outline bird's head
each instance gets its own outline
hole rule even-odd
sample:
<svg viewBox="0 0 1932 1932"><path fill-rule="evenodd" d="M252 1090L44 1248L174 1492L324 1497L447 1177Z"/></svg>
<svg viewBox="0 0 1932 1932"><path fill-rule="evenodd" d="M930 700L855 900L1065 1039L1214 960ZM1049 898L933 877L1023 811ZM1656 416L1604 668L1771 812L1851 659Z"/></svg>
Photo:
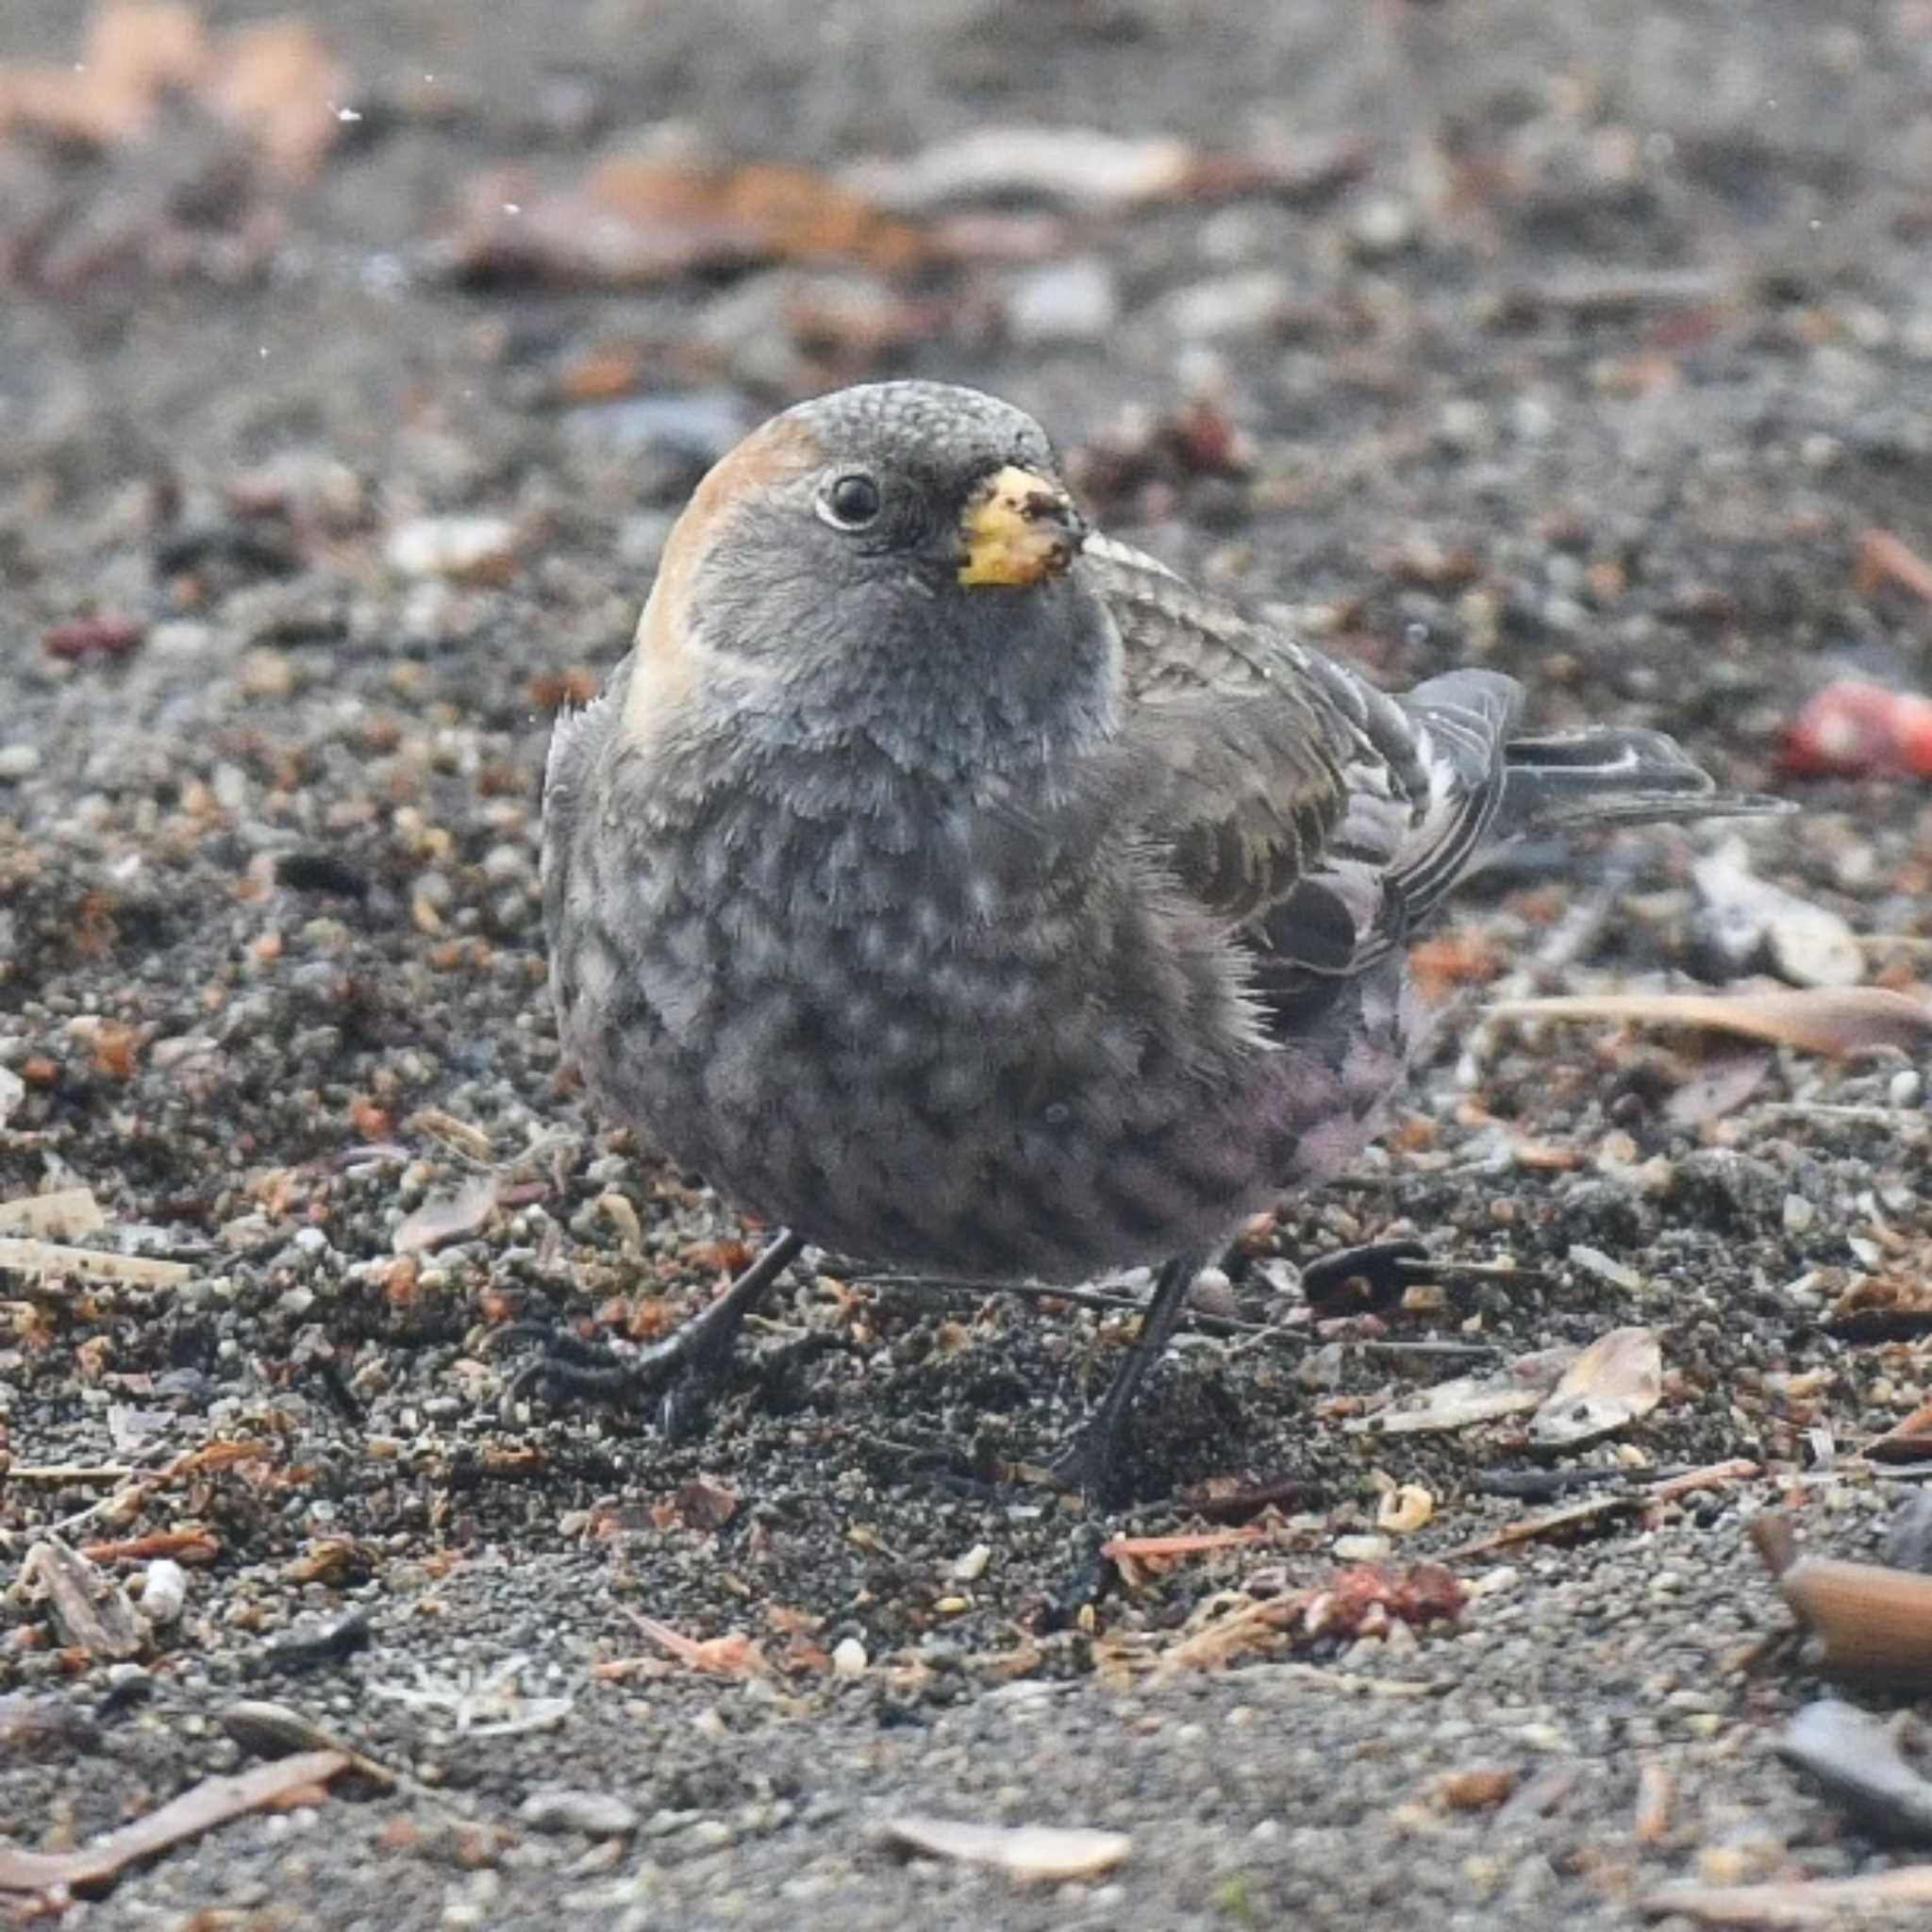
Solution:
<svg viewBox="0 0 1932 1932"><path fill-rule="evenodd" d="M790 408L749 436L704 478L669 541L639 639L645 687L653 685L649 657L686 657L691 676L717 673L869 734L922 741L948 728L984 752L1003 739L1058 727L1058 710L1090 708L1101 699L1117 645L1104 605L1078 567L1088 527L1062 481L1047 437L1026 413L975 390L906 380L843 390Z"/></svg>

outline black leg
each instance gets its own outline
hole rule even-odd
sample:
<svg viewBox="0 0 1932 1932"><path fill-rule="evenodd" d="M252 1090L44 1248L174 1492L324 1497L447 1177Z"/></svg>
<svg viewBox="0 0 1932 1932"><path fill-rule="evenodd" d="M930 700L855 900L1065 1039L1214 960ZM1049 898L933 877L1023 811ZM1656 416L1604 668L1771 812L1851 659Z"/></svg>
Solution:
<svg viewBox="0 0 1932 1932"><path fill-rule="evenodd" d="M1171 1259L1161 1270L1134 1343L1095 1409L1071 1443L1051 1464L1051 1473L1063 1487L1080 1491L1095 1504L1107 1504L1115 1492L1126 1420L1141 1382L1166 1347L1183 1313L1195 1277L1211 1257L1197 1253Z"/></svg>
<svg viewBox="0 0 1932 1932"><path fill-rule="evenodd" d="M506 1402L511 1406L539 1385L548 1394L613 1406L630 1406L658 1394L660 1427L673 1439L691 1432L701 1421L706 1404L729 1362L745 1321L805 1246L803 1239L784 1229L714 1303L656 1345L630 1358L562 1335L549 1337L545 1351L521 1367L507 1388Z"/></svg>
<svg viewBox="0 0 1932 1932"><path fill-rule="evenodd" d="M1302 1267L1301 1289L1316 1319L1385 1312L1397 1305L1411 1281L1422 1276L1430 1257L1421 1241L1404 1238L1331 1251Z"/></svg>

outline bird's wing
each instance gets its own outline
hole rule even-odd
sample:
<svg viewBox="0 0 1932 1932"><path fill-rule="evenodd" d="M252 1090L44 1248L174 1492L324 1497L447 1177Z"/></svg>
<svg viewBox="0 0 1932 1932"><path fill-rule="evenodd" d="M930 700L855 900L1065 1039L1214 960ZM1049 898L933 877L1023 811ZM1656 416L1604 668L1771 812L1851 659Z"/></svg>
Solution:
<svg viewBox="0 0 1932 1932"><path fill-rule="evenodd" d="M541 794L542 840L542 887L547 925L556 931L575 842L575 828L584 786L620 715L630 659L626 657L604 691L586 707L558 713L545 765Z"/></svg>
<svg viewBox="0 0 1932 1932"><path fill-rule="evenodd" d="M1130 708L1126 735L1137 778L1136 812L1191 895L1241 928L1263 958L1263 978L1355 973L1395 944L1466 867L1493 811L1502 779L1501 745L1518 712L1514 682L1484 672L1455 673L1404 700L1391 699L1342 666L1196 591L1154 559L1111 540L1094 538L1085 551L1122 635Z"/></svg>
<svg viewBox="0 0 1932 1932"><path fill-rule="evenodd" d="M1240 924L1263 913L1305 876L1346 809L1358 733L1311 674L1306 653L1291 641L1250 624L1230 607L1197 591L1163 566L1124 544L1095 537L1084 553L1113 615L1123 641L1129 710L1126 736L1135 769L1137 816L1165 846L1184 887L1203 903Z"/></svg>

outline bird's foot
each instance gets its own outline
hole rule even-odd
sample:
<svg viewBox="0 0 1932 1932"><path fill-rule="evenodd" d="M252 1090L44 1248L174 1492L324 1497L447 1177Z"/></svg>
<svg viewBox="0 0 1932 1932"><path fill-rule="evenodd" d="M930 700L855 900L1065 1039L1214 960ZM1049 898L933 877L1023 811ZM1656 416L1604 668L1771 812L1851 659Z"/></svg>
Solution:
<svg viewBox="0 0 1932 1932"><path fill-rule="evenodd" d="M1114 1415L1103 1409L1083 1424L1070 1441L1045 1467L1045 1474L1058 1489L1082 1497L1092 1509L1107 1509L1124 1498L1124 1413Z"/></svg>
<svg viewBox="0 0 1932 1932"><path fill-rule="evenodd" d="M1318 1319L1383 1312L1396 1306L1412 1281L1426 1276L1429 1256L1423 1244L1412 1239L1395 1239L1331 1251L1304 1265L1301 1272L1302 1293Z"/></svg>
<svg viewBox="0 0 1932 1932"><path fill-rule="evenodd" d="M710 1403L730 1376L735 1331L718 1344L705 1332L707 1309L666 1339L635 1355L622 1355L608 1344L587 1341L560 1327L541 1331L541 1350L520 1366L506 1388L505 1404L513 1407L534 1393L558 1406L637 1410L656 1400L659 1430L669 1440L680 1440L699 1432Z"/></svg>
<svg viewBox="0 0 1932 1932"><path fill-rule="evenodd" d="M610 1347L553 1329L544 1333L542 1349L517 1371L507 1388L505 1401L511 1407L536 1389L552 1400L633 1409L656 1399L660 1431L669 1440L681 1440L700 1431L710 1401L731 1373L738 1339L746 1319L803 1246L802 1241L788 1232L780 1235L716 1301L662 1341L632 1357L621 1356Z"/></svg>

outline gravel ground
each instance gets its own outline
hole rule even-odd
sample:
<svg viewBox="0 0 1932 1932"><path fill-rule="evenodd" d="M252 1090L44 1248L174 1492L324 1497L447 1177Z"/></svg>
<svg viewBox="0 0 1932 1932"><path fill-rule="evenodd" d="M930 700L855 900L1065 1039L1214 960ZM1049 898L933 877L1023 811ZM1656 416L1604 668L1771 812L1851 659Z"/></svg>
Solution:
<svg viewBox="0 0 1932 1932"><path fill-rule="evenodd" d="M644 1420L502 1410L522 1320L641 1341L700 1305L742 1256L745 1231L702 1186L586 1113L557 1057L536 915L536 789L550 712L622 652L670 518L708 457L791 395L879 371L977 381L1046 420L1108 524L1397 681L1481 659L1528 680L1542 720L1662 724L1737 784L1766 787L1803 698L1840 671L1923 685L1932 606L1869 531L1932 555L1932 283L1925 278L1932 16L1923 6L1159 4L637 4L483 9L343 2L310 16L319 42L234 125L246 7L208 14L229 93L199 69L144 129L53 142L0 107L0 1201L85 1188L107 1219L82 1244L185 1264L155 1285L0 1275L0 1826L41 1852L79 1845L269 1750L237 1704L273 1699L383 1765L222 1826L55 1913L72 1926L962 1925L1636 1925L1666 1884L1839 1877L1896 1861L1774 1754L1791 1714L1821 1692L1744 1527L1778 1505L1814 1552L1870 1558L1909 1486L1861 1450L1924 1400L1927 1126L1920 1068L1896 1043L1844 1058L1607 1024L1475 1024L1488 997L1711 983L1757 964L1712 928L1705 827L1527 854L1469 892L1424 960L1451 1020L1382 1151L1245 1236L1228 1285L1159 1371L1141 1418L1133 1508L1103 1524L1028 1478L1106 1378L1129 1330L1117 1311L882 1283L830 1257L785 1295L704 1441L668 1447ZM1742 867L1844 924L1769 912L1774 964L1807 978L1855 932L1867 977L1910 991L1932 944L1932 812L1908 782L1806 783L1804 814L1747 828ZM612 152L801 163L809 220L746 243L744 204L672 210L678 271L608 287L570 188ZM1429 1386L1639 1327L1661 1349L1660 1402L1596 1442L1553 1451L1524 1414L1427 1434L1378 1426ZM1067 154L1009 135L1004 190L849 222L824 176L988 125L1091 127L1188 146ZM1112 1869L1038 1881L893 1850L884 1824L909 1813L1126 1833ZM52 1529L158 1610L179 1557L186 1603L121 1647L75 1641L22 1559ZM1379 1237L1416 1238L1440 1268L1392 1309L1315 1317L1296 1264ZM83 30L64 10L0 0L0 57L69 65ZM1362 1620L1308 1599L1364 1557L1407 1579ZM1221 1532L1212 1549L1103 1557L1102 1537ZM1525 1516L1595 1500L1568 1533L1493 1541ZM1659 1472L1751 1465L1680 1496L1643 1494ZM1467 1593L1452 1624L1404 1615L1441 1578Z"/></svg>

